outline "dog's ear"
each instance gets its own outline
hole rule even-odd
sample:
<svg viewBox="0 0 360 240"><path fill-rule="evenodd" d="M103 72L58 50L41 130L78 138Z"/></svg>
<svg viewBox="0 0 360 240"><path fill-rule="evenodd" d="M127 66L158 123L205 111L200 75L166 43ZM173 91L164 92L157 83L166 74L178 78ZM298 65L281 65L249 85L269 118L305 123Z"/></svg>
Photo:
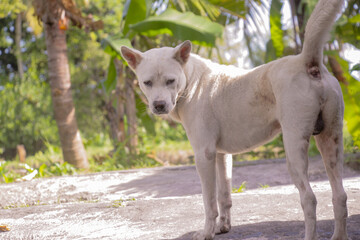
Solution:
<svg viewBox="0 0 360 240"><path fill-rule="evenodd" d="M142 54L141 52L134 49L131 49L125 46L122 46L121 49L121 53L123 57L127 62L130 67L135 71L137 66L138 66L142 59Z"/></svg>
<svg viewBox="0 0 360 240"><path fill-rule="evenodd" d="M175 53L174 57L181 65L185 64L188 60L189 59L192 47L192 45L190 41L188 40L175 47Z"/></svg>

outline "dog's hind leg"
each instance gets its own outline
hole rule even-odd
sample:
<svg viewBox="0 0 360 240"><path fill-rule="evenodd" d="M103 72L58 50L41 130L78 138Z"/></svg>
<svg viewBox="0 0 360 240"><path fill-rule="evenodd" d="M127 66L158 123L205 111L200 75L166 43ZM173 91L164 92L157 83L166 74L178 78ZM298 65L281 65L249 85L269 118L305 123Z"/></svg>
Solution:
<svg viewBox="0 0 360 240"><path fill-rule="evenodd" d="M335 222L335 227L332 239L335 240L344 240L348 238L346 229L347 209L346 203L347 199L347 196L344 190L342 182L343 168L343 140L342 136L343 122L343 104L341 98L341 94L338 94L329 99L330 102L324 108L323 114L325 129L318 135L315 138L318 148L321 153L330 183L332 190L332 198Z"/></svg>
<svg viewBox="0 0 360 240"><path fill-rule="evenodd" d="M317 239L316 232L316 209L317 201L309 183L308 174L308 157L307 153L309 144L310 134L296 134L300 132L283 126L283 136L285 148L288 169L292 179L300 194L301 205L304 213L305 227L305 239L310 240Z"/></svg>
<svg viewBox="0 0 360 240"><path fill-rule="evenodd" d="M334 233L332 239L335 240L343 240L347 239L346 225L347 213L347 205L346 207L347 196L344 190L342 182L343 160L343 155L342 134L338 134L334 136L328 136L326 132L315 137L317 145L321 153L323 160L328 176L332 190L332 198L335 221L335 226Z"/></svg>
<svg viewBox="0 0 360 240"><path fill-rule="evenodd" d="M216 157L217 173L216 179L217 187L217 194L218 202L220 213L220 218L216 228L216 234L226 233L230 231L231 225L231 220L230 209L232 205L231 194L232 188L231 190L232 183L231 185L232 175L232 155L226 154L218 153Z"/></svg>

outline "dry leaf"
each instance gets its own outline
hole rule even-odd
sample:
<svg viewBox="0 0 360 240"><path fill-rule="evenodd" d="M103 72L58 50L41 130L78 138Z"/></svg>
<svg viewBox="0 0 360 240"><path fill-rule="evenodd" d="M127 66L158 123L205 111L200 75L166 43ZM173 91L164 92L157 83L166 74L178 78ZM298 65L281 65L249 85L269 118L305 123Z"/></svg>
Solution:
<svg viewBox="0 0 360 240"><path fill-rule="evenodd" d="M7 227L8 226L3 225L0 225L0 232L6 232L11 230Z"/></svg>
<svg viewBox="0 0 360 240"><path fill-rule="evenodd" d="M59 19L58 26L59 24L59 29L62 30L67 30L68 26L67 28L67 19L65 18L63 19Z"/></svg>
<svg viewBox="0 0 360 240"><path fill-rule="evenodd" d="M337 58L331 57L333 56L328 56L330 68L331 68L334 75L336 77L338 81L344 83L346 85L348 85L348 82L347 82L340 64L336 59Z"/></svg>

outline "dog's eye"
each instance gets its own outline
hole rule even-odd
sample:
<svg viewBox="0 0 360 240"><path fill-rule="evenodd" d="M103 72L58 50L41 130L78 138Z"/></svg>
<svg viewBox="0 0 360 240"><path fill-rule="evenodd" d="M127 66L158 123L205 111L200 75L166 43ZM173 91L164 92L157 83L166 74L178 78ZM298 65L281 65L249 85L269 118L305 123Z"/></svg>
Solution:
<svg viewBox="0 0 360 240"><path fill-rule="evenodd" d="M170 79L166 81L166 84L167 86L173 84L175 81L175 79Z"/></svg>
<svg viewBox="0 0 360 240"><path fill-rule="evenodd" d="M152 85L152 81L148 80L148 81L143 82L145 86L151 87Z"/></svg>

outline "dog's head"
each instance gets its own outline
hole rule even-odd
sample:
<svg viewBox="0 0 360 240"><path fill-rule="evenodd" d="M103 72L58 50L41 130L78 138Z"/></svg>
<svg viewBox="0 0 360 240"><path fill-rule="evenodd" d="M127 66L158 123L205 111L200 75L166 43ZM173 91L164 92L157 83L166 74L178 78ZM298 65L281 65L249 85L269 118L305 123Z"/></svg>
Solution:
<svg viewBox="0 0 360 240"><path fill-rule="evenodd" d="M140 87L148 100L151 111L157 115L170 113L174 109L178 95L178 94L184 90L186 85L186 78L184 72L184 67L189 58L191 51L191 41L186 41L174 48L166 47L149 50L143 53L139 51L122 46L121 51L122 55L130 67L136 74L139 82Z"/></svg>

